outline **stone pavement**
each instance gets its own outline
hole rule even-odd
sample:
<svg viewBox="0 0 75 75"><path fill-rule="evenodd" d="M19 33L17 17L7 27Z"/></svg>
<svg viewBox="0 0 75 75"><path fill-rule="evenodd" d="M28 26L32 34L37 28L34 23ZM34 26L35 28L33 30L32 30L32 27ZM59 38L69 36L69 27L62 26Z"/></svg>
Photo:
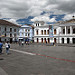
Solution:
<svg viewBox="0 0 75 75"><path fill-rule="evenodd" d="M11 54L7 55L6 56L5 49L3 49L3 53L4 54L0 55L0 58L2 58L5 60L0 60L0 69L1 67L0 72L4 73L2 74L4 75L75 75L75 62L71 62L57 59L55 58L66 59L70 60L75 61L75 49L74 47L58 46L48 46L39 44L29 45L20 46L17 44L12 44L11 46L10 53Z"/></svg>
<svg viewBox="0 0 75 75"><path fill-rule="evenodd" d="M4 70L0 67L0 75L8 75Z"/></svg>

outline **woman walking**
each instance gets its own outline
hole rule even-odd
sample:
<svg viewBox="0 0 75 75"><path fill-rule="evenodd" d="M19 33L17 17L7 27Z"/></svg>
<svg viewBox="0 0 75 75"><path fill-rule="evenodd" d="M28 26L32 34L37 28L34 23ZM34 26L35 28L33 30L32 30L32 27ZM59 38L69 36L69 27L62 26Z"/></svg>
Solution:
<svg viewBox="0 0 75 75"><path fill-rule="evenodd" d="M6 54L9 54L10 43L9 45L7 41L5 44L6 50Z"/></svg>

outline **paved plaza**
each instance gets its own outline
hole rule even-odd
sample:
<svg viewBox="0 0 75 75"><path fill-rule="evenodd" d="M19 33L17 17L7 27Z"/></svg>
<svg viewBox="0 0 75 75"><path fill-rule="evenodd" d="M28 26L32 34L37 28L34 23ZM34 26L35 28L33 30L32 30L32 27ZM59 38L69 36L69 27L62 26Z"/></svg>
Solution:
<svg viewBox="0 0 75 75"><path fill-rule="evenodd" d="M49 46L48 44L48 46L44 44L45 45L41 44L36 44L20 46L17 44L11 44L11 47L9 55L6 55L5 50L5 48L3 48L3 54L0 55L0 58L3 60L0 60L0 75L75 75L75 47L59 46Z"/></svg>

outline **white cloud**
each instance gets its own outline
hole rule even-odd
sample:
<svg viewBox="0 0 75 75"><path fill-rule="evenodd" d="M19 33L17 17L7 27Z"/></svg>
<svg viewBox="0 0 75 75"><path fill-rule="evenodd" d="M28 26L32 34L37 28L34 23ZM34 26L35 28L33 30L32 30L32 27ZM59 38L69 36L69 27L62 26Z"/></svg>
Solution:
<svg viewBox="0 0 75 75"><path fill-rule="evenodd" d="M29 16L34 16L34 19L30 20L32 21L36 19L42 20L42 19L46 21L50 21L49 22L54 20L55 22L55 18L50 19L49 16L53 14L56 15L66 14L67 15L63 18L66 19L68 18L69 19L72 17L68 15L70 14L74 14L75 10L75 0L0 0L0 18L12 18L13 19L14 17L15 20L19 18L27 18ZM48 17L47 15L45 15L41 16L40 14L44 11L48 14L49 13Z"/></svg>
<svg viewBox="0 0 75 75"><path fill-rule="evenodd" d="M15 19L4 19L10 22L18 25L18 24Z"/></svg>
<svg viewBox="0 0 75 75"><path fill-rule="evenodd" d="M46 14L35 17L32 19L30 20L33 22L38 21L51 22L56 22L55 17L50 19L49 15L51 14L47 13Z"/></svg>
<svg viewBox="0 0 75 75"><path fill-rule="evenodd" d="M63 20L67 20L72 19L73 14L66 14L63 19Z"/></svg>

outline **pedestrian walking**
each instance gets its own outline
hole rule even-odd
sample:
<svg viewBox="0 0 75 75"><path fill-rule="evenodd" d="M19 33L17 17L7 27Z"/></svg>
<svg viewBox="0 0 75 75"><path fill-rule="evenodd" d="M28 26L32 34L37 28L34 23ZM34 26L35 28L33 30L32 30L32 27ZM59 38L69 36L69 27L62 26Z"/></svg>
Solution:
<svg viewBox="0 0 75 75"><path fill-rule="evenodd" d="M0 42L0 54L2 54L2 49L3 43Z"/></svg>
<svg viewBox="0 0 75 75"><path fill-rule="evenodd" d="M18 43L20 47L21 43L21 42L19 41Z"/></svg>
<svg viewBox="0 0 75 75"><path fill-rule="evenodd" d="M9 54L9 51L10 45L7 41L5 44L6 50L6 54Z"/></svg>
<svg viewBox="0 0 75 75"><path fill-rule="evenodd" d="M22 41L22 47L24 45L24 41Z"/></svg>

